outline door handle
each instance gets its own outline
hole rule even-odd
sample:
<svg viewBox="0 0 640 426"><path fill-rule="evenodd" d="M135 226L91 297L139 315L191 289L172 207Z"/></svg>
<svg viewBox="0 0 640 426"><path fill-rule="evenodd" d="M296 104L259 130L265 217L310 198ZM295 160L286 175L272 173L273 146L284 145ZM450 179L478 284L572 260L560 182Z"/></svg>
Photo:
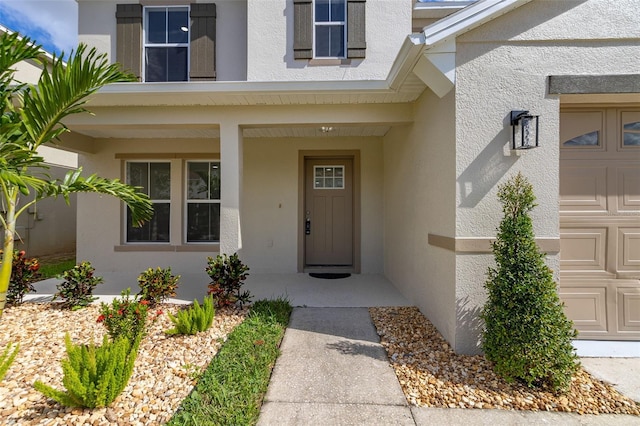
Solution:
<svg viewBox="0 0 640 426"><path fill-rule="evenodd" d="M310 218L307 218L305 222L305 233L306 235L310 235L311 233L311 223Z"/></svg>

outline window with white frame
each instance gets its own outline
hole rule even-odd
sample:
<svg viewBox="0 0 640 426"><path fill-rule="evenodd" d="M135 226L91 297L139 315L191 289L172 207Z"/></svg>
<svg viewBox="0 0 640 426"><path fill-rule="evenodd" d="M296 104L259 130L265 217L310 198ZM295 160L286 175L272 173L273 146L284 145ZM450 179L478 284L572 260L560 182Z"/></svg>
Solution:
<svg viewBox="0 0 640 426"><path fill-rule="evenodd" d="M144 7L144 59L143 63L144 69L144 80L148 82L183 81L187 81L189 73L188 67L189 61L189 7L154 7Z"/></svg>
<svg viewBox="0 0 640 426"><path fill-rule="evenodd" d="M187 161L186 214L186 242L220 242L220 214L221 174L220 162L198 161Z"/></svg>
<svg viewBox="0 0 640 426"><path fill-rule="evenodd" d="M126 241L132 243L140 242L151 243L168 243L170 239L170 201L171 167L170 162L147 162L131 161L126 163L126 182L131 185L141 187L140 191L148 195L153 204L154 214L151 220L147 222L141 227L133 227L130 211L127 207Z"/></svg>
<svg viewBox="0 0 640 426"><path fill-rule="evenodd" d="M346 30L347 26L346 17L347 12L346 7L346 0L315 0L314 9L314 56L317 58L344 58L346 55Z"/></svg>

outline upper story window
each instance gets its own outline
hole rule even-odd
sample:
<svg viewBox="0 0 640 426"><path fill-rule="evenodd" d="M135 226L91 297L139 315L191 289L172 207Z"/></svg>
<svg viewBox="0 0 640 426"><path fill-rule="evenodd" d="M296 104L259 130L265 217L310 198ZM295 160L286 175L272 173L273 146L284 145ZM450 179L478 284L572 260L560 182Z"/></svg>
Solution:
<svg viewBox="0 0 640 426"><path fill-rule="evenodd" d="M314 32L315 30L314 55L317 58L345 58L346 44L346 0L316 0L314 10Z"/></svg>
<svg viewBox="0 0 640 426"><path fill-rule="evenodd" d="M195 3L179 6L154 6L144 7L138 3L117 4L116 13L117 30L116 35L116 59L124 69L130 71L141 81L182 81L215 80L216 5L212 3Z"/></svg>
<svg viewBox="0 0 640 426"><path fill-rule="evenodd" d="M365 12L366 0L293 0L294 26L293 30L294 38L293 54L295 59L332 58L365 58L366 44Z"/></svg>
<svg viewBox="0 0 640 426"><path fill-rule="evenodd" d="M146 7L144 15L144 80L149 82L168 81L188 81L189 32L189 7Z"/></svg>

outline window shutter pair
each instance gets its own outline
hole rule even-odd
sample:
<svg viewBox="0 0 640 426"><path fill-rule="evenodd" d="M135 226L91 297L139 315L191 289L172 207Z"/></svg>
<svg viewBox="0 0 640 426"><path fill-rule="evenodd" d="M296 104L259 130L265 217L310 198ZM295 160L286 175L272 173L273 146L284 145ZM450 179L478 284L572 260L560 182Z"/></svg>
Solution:
<svg viewBox="0 0 640 426"><path fill-rule="evenodd" d="M293 0L294 26L294 59L313 59L313 33L314 29L313 12L313 0ZM366 0L347 0L347 58L365 58L366 46L365 10Z"/></svg>
<svg viewBox="0 0 640 426"><path fill-rule="evenodd" d="M190 48L190 80L194 81L203 80L215 80L215 49L216 27L216 6L212 3L198 3L189 5L191 9ZM117 31L116 36L116 60L121 64L123 69L132 72L140 81L142 70L142 30L143 8L141 4L118 4L116 12Z"/></svg>

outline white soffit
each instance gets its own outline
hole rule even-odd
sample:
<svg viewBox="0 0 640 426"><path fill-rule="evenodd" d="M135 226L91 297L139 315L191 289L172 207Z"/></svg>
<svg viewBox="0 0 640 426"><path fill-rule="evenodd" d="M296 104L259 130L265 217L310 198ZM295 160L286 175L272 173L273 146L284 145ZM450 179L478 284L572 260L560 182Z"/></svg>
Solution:
<svg viewBox="0 0 640 426"><path fill-rule="evenodd" d="M472 4L477 0L464 1L462 0L448 1L416 2L413 7L413 18L426 19L437 19L442 18Z"/></svg>

